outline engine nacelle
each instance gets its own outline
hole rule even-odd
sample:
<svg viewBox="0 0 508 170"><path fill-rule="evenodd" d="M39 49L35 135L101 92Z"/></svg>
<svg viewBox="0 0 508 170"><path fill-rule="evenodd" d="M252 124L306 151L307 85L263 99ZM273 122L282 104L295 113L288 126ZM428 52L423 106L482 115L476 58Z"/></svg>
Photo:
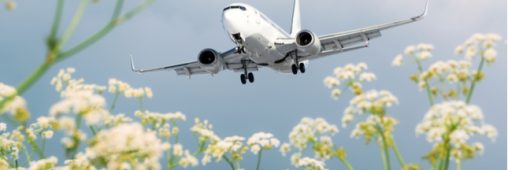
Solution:
<svg viewBox="0 0 508 170"><path fill-rule="evenodd" d="M316 55L320 53L321 49L321 44L319 38L312 32L308 30L303 30L296 34L296 43L299 51L305 53L309 55Z"/></svg>
<svg viewBox="0 0 508 170"><path fill-rule="evenodd" d="M198 57L198 61L203 67L206 71L211 73L213 74L217 73L223 69L223 62L222 58L219 53L212 49L205 49L200 52Z"/></svg>

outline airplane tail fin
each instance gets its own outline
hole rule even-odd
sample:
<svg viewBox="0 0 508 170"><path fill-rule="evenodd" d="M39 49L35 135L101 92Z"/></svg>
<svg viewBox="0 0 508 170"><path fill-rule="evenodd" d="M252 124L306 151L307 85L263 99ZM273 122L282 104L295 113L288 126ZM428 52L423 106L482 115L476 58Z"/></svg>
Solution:
<svg viewBox="0 0 508 170"><path fill-rule="evenodd" d="M294 9L292 19L291 36L294 37L295 37L298 32L301 31L301 25L300 8L300 0L294 0Z"/></svg>

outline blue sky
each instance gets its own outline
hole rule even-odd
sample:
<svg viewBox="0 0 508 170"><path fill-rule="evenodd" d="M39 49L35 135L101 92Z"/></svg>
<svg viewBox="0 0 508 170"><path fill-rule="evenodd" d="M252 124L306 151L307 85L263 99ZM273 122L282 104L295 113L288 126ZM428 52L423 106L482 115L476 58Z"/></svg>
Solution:
<svg viewBox="0 0 508 170"><path fill-rule="evenodd" d="M58 97L49 84L50 79L60 68L76 67L78 77L83 77L90 83L105 84L111 76L128 82L134 86L151 86L156 96L145 104L150 110L164 112L183 111L189 118L198 117L211 120L215 130L221 136L239 135L248 136L257 131L269 131L285 142L291 129L303 117L323 117L337 125L351 96L345 96L337 101L332 100L322 82L324 77L331 74L334 68L349 63L365 62L369 65L369 69L377 74L378 80L370 84L366 88L391 90L399 99L401 103L391 109L392 115L400 120L395 137L400 149L406 160L427 166L426 162L420 159L431 147L424 136L415 136L414 129L429 107L425 96L407 77L416 70L415 66L391 67L391 61L395 55L402 52L407 45L424 42L434 44L435 49L432 61L460 58L453 55L454 48L475 33L497 33L504 37L498 48L498 60L496 64L486 69L486 78L479 86L472 102L483 108L487 122L496 126L500 134L494 143L479 137L486 146L486 152L475 160L463 162L463 169L506 169L506 76L506 0L465 0L432 1L428 17L422 21L382 32L382 37L372 41L369 48L336 55L311 62L305 74L296 76L274 72L267 68L255 73L256 83L244 86L240 84L239 74L227 71L215 76L178 77L174 72L162 72L140 75L130 72L128 55L133 54L139 67L176 64L195 60L199 51L205 48L212 48L221 51L229 49L233 46L222 27L221 14L223 6L238 1L204 1L200 0L160 1L156 2L139 16L119 27L106 37L88 49L54 67L24 95L34 116L46 114L51 104L57 101ZM0 82L16 86L42 61L45 53L44 40L48 33L56 0L48 1L17 1L19 7L10 13L0 9ZM424 6L424 0L386 0L382 1L362 0L349 1L327 0L308 1L302 0L302 28L311 30L319 35L352 29L411 17L420 13ZM358 169L382 169L377 146L364 144L362 140L350 139L351 127L341 130L333 141L347 148L352 165ZM98 4L90 5L70 44L76 43L97 30L109 19L114 1L103 1ZM264 13L283 28L289 31L293 1L266 1L242 0ZM264 158L264 166L273 169L292 168L288 159L273 151ZM63 24L67 26L77 2L68 2L65 7ZM122 99L118 111L132 113L136 103ZM247 156L242 164L247 169L254 168L255 157ZM195 139L191 135L182 137L186 146L195 145ZM338 161L333 161L327 166L332 169L342 168ZM224 162L207 167L215 169L228 168ZM192 123L191 118L182 128L190 127ZM55 145L49 148L56 149L61 146ZM126 6L136 5L129 1Z"/></svg>

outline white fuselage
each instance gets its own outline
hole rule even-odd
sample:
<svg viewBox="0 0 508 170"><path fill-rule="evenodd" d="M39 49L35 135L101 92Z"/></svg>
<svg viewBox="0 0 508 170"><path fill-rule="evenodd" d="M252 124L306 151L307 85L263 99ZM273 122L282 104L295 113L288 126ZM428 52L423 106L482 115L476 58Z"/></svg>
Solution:
<svg viewBox="0 0 508 170"><path fill-rule="evenodd" d="M238 3L230 5L223 10L223 23L224 27L232 41L239 46L243 46L249 55L251 60L259 64L266 64L271 68L278 71L288 72L292 63L291 60L280 61L285 58L286 54L277 50L275 43L278 38L290 38L290 35L282 29L262 13L253 7L246 4ZM236 33L237 37L234 36ZM240 36L241 40L238 39Z"/></svg>

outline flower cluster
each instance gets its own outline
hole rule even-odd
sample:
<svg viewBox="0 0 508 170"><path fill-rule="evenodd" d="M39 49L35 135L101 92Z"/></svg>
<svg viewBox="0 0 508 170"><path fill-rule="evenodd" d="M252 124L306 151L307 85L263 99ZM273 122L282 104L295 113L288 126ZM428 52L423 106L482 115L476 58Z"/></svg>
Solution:
<svg viewBox="0 0 508 170"><path fill-rule="evenodd" d="M416 126L416 134L425 134L427 137L427 141L433 143L437 143L435 150L444 144L450 145L452 148L452 155L457 159L472 158L477 151L483 151L483 145L478 142L471 144L469 142L470 138L476 135L484 135L494 141L497 136L497 131L494 126L483 123L484 116L480 108L474 105L469 105L461 101L450 101L434 105L426 114L423 121ZM468 148L476 148L472 150Z"/></svg>
<svg viewBox="0 0 508 170"><path fill-rule="evenodd" d="M408 46L404 51L404 54L399 54L393 59L392 64L392 65L397 66L401 66L404 62L404 56L410 57L414 59L415 62L420 63L428 59L432 56L433 46L429 44L421 43L422 44Z"/></svg>
<svg viewBox="0 0 508 170"><path fill-rule="evenodd" d="M13 159L11 160L18 160L19 158L19 153L21 149L23 141L25 140L25 138L22 134L18 128L10 133L3 132L7 130L6 125L7 124L1 123L0 124L1 127L0 132L0 156L4 156L6 157L1 159L0 160L0 168L3 166L8 166L8 162L2 162L1 160L7 160L6 158L9 157ZM7 163L7 165L3 165L1 164L6 164Z"/></svg>
<svg viewBox="0 0 508 170"><path fill-rule="evenodd" d="M8 113L12 116L17 120L23 122L27 120L28 120L30 115L26 106L26 101L21 97L17 95L17 93L16 89L8 85L1 83L0 84L0 101L8 100L0 109L0 116L4 113ZM11 101L7 99L12 98Z"/></svg>
<svg viewBox="0 0 508 170"><path fill-rule="evenodd" d="M113 94L122 94L127 98L142 98L146 96L147 98L151 98L153 97L153 93L151 89L152 88L146 87L136 88L132 88L129 84L119 80L115 79L109 79L108 84L108 91Z"/></svg>
<svg viewBox="0 0 508 170"><path fill-rule="evenodd" d="M324 83L327 88L333 89L331 95L335 100L342 94L342 90L341 84L345 88L349 88L355 95L359 95L363 92L361 83L374 81L376 78L375 74L370 72L366 72L368 66L364 63L359 63L357 64L349 64L343 67L339 67L335 68L333 76L328 76L324 79Z"/></svg>
<svg viewBox="0 0 508 170"><path fill-rule="evenodd" d="M481 56L486 62L490 64L495 62L496 60L497 53L495 49L494 48L497 42L501 40L501 38L499 35L490 33L488 34L483 34L477 33L472 36L468 39L462 44L456 47L455 52L455 53L460 55L464 55L465 59L470 60L474 59L477 56Z"/></svg>
<svg viewBox="0 0 508 170"><path fill-rule="evenodd" d="M298 167L302 167L306 169L307 170L325 170L325 164L324 162L313 158L305 157L304 158L300 158L297 162L299 162L294 166Z"/></svg>
<svg viewBox="0 0 508 170"><path fill-rule="evenodd" d="M65 116L65 114L72 113L84 117L86 121L89 125L93 125L101 123L103 122L99 122L109 116L109 112L105 108L106 104L106 100L102 95L105 89L105 87L92 84L85 84L83 79L73 79L72 75L75 71L74 67L60 70L56 76L52 78L51 84L55 86L55 90L60 93L62 99L51 107L49 112L51 117L58 117Z"/></svg>
<svg viewBox="0 0 508 170"><path fill-rule="evenodd" d="M152 125L157 128L163 126L165 123L170 122L180 121L184 121L186 120L186 116L180 112L170 113L161 113L146 111L135 111L135 116L141 119L141 122L145 125Z"/></svg>
<svg viewBox="0 0 508 170"><path fill-rule="evenodd" d="M281 145L280 150L283 155L287 155L291 150L295 150L294 151L291 156L292 164L296 167L304 167L307 169L324 169L324 162L329 159L336 156L336 148L331 140L333 136L338 133L338 129L335 125L328 123L325 119L321 118L312 118L304 117L293 129L289 135L289 143L285 143ZM312 149L313 158L303 159L302 157L308 148ZM304 160L304 162L300 161ZM317 161L310 161L315 160Z"/></svg>
<svg viewBox="0 0 508 170"><path fill-rule="evenodd" d="M259 132L254 134L247 140L247 144L252 148L250 149L252 153L257 154L262 150L270 150L270 149L279 147L280 143L280 141L276 138L272 135L274 134L263 132Z"/></svg>
<svg viewBox="0 0 508 170"><path fill-rule="evenodd" d="M197 119L196 117L194 126L191 129L192 132L198 136L199 140L200 143L204 143L199 146L203 146L199 149L202 150L203 150L204 145L208 142L213 143L215 143L221 139L212 131L213 125L208 122L208 120L201 121L198 117Z"/></svg>
<svg viewBox="0 0 508 170"><path fill-rule="evenodd" d="M58 159L56 157L52 156L51 157L44 159L43 159L36 161L30 162L30 167L27 169L32 170L40 170L53 169L55 168L58 161Z"/></svg>
<svg viewBox="0 0 508 170"><path fill-rule="evenodd" d="M111 129L100 131L92 140L89 147L86 151L86 156L94 161L103 161L107 163L107 168L110 169L160 169L159 161L164 151L168 149L168 145L163 143L157 136L155 132L143 128L140 124L133 123L131 124L125 124L117 126Z"/></svg>
<svg viewBox="0 0 508 170"><path fill-rule="evenodd" d="M353 121L355 114L358 115L369 113L376 115L385 115L386 109L390 107L395 104L398 104L398 100L391 92L384 90L380 91L374 90L370 90L360 95L356 96L350 101L350 105L345 109L344 114L342 118L342 126L345 127Z"/></svg>
<svg viewBox="0 0 508 170"><path fill-rule="evenodd" d="M221 159L228 154L232 157L232 161L239 161L243 159L243 155L248 149L248 147L244 145L245 138L240 136L230 136L209 145L208 146L204 152L204 156L202 161L204 165L205 164L211 161L211 158L213 158L217 161L223 160Z"/></svg>

